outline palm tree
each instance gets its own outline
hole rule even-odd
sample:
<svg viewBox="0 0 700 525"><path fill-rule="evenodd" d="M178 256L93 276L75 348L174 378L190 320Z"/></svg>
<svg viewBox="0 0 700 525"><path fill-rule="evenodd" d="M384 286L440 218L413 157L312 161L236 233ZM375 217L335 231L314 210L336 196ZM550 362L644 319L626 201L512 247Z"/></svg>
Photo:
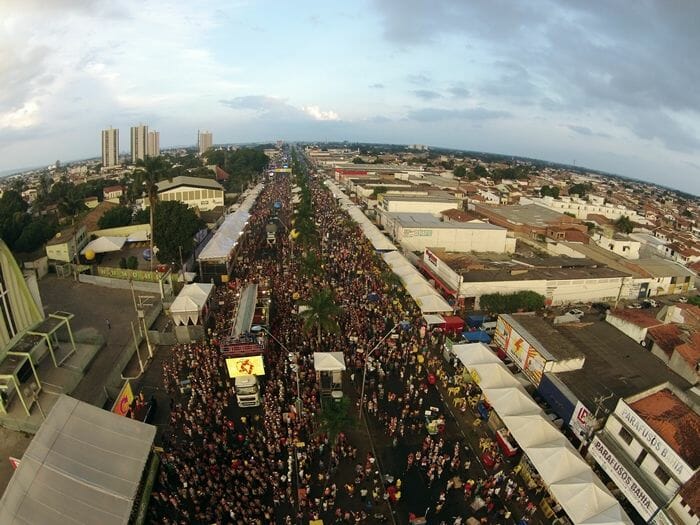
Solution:
<svg viewBox="0 0 700 525"><path fill-rule="evenodd" d="M313 294L309 300L301 302L300 305L307 308L299 313L303 321L303 327L306 332L310 332L316 330L319 343L320 343L322 330L334 334L340 332L340 327L338 323L338 319L342 313L343 309L335 303L335 298L333 290L326 288Z"/></svg>
<svg viewBox="0 0 700 525"><path fill-rule="evenodd" d="M323 273L323 267L322 269L323 260L318 256L316 252L308 252L306 255L300 258L300 270L302 274L306 277L312 277L319 274Z"/></svg>
<svg viewBox="0 0 700 525"><path fill-rule="evenodd" d="M134 175L143 177L143 182L149 203L149 216L151 233L150 238L150 268L153 269L153 264L155 256L154 251L154 213L155 207L158 201L158 190L157 183L164 178L169 175L169 167L164 158L160 156L152 157L146 156L143 160L139 159L137 162L137 169Z"/></svg>

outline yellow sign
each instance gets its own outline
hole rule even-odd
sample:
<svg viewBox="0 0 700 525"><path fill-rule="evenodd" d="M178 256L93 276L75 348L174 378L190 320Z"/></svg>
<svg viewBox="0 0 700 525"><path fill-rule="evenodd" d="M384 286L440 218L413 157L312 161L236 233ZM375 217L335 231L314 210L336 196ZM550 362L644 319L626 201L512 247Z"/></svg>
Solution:
<svg viewBox="0 0 700 525"><path fill-rule="evenodd" d="M134 396L129 381L127 380L121 390L112 408L112 412L122 416L126 415L134 399Z"/></svg>
<svg viewBox="0 0 700 525"><path fill-rule="evenodd" d="M235 358L230 358L226 359L226 363L229 375L229 377L233 378L248 375L265 375L263 360L262 356L258 355L258 356Z"/></svg>

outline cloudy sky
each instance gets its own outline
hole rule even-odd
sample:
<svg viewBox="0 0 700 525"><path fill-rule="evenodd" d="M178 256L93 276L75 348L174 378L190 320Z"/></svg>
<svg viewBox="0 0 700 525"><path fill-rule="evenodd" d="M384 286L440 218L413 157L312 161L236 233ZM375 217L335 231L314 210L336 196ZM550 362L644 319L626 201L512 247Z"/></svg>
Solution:
<svg viewBox="0 0 700 525"><path fill-rule="evenodd" d="M161 146L195 144L197 128L212 130L215 143L276 140L340 140L424 144L527 156L590 167L657 182L700 195L700 30L700 2L693 0L586 1L570 0L434 0L278 1L230 0L195 2L153 0L1 0L0 5L0 170L100 155L100 130L111 125L121 129L121 150L128 150L128 127L142 122L161 132Z"/></svg>

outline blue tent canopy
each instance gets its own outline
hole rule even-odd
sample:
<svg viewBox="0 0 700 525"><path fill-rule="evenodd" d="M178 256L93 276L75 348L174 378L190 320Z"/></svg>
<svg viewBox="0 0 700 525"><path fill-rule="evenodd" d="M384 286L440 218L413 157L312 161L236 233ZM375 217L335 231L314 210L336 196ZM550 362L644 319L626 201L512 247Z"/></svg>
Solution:
<svg viewBox="0 0 700 525"><path fill-rule="evenodd" d="M481 342L487 344L491 343L491 338L487 332L483 331L468 331L462 333L462 338L466 341L471 343L476 342Z"/></svg>

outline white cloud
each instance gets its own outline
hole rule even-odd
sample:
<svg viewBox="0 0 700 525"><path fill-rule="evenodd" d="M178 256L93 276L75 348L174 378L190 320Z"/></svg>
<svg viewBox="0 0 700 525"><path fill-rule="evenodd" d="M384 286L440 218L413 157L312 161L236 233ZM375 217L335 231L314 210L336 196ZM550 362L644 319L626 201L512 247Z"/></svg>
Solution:
<svg viewBox="0 0 700 525"><path fill-rule="evenodd" d="M335 121L340 120L339 116L336 112L331 110L325 111L321 110L318 106L304 106L303 109L305 113L306 113L316 120L325 121Z"/></svg>

